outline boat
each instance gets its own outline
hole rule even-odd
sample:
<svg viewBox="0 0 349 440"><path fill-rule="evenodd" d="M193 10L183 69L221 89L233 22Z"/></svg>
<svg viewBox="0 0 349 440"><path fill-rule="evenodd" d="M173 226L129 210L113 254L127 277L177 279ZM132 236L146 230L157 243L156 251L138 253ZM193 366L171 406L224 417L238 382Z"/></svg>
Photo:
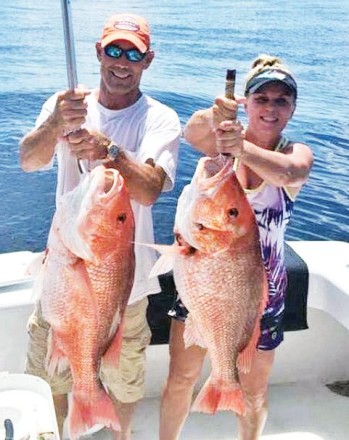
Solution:
<svg viewBox="0 0 349 440"><path fill-rule="evenodd" d="M349 383L349 243L338 241L287 241L288 271L292 291L297 291L299 303L295 307L302 307L302 322L292 325L292 310L288 329L285 333L285 339L278 349L269 387L269 416L262 439L267 440L347 440L349 429ZM26 268L36 255L31 251L0 254L0 320L1 324L0 341L0 424L1 420L1 394L5 383L17 383L17 389L24 391L23 375L27 342L26 324L34 303L32 292L33 278L26 274ZM159 403L162 386L167 376L169 360L168 351L168 332L169 320L165 310L173 299L174 291L173 281L169 276L161 280L163 292L150 297L148 316L153 333L152 343L147 349L146 397L138 406L135 416L132 440L152 440L157 439ZM227 440L236 437L236 421L232 412L220 412L214 415L190 413L180 440ZM110 439L108 432L97 427L85 438ZM207 377L210 367L207 360L196 388L198 391ZM52 397L46 393L50 406ZM56 425L53 419L53 430Z"/></svg>

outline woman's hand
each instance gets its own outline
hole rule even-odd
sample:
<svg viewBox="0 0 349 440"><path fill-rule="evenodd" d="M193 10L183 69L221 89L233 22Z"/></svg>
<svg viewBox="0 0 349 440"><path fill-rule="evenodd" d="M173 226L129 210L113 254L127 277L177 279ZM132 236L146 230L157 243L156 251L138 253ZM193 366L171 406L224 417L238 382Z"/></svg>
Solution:
<svg viewBox="0 0 349 440"><path fill-rule="evenodd" d="M229 154L234 157L242 157L244 150L244 127L239 121L235 120L225 120L220 123L215 131L216 139L216 148L218 153Z"/></svg>
<svg viewBox="0 0 349 440"><path fill-rule="evenodd" d="M236 119L238 104L235 100L229 99L222 95L215 98L214 103L212 107L212 119L213 117L212 123L213 129L217 129L219 127L220 123L226 120L232 120Z"/></svg>
<svg viewBox="0 0 349 440"><path fill-rule="evenodd" d="M220 123L227 120L236 120L237 116L238 106L240 104L244 104L246 99L243 97L234 97L234 100L227 98L223 95L216 97L214 103L212 107L213 126L215 129L218 128Z"/></svg>

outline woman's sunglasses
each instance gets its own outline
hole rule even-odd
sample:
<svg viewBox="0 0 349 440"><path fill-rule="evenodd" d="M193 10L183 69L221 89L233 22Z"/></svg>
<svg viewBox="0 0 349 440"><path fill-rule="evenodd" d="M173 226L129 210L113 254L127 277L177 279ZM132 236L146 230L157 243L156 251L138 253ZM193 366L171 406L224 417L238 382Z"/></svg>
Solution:
<svg viewBox="0 0 349 440"><path fill-rule="evenodd" d="M139 51L138 49L134 48L126 50L122 49L117 45L113 44L108 44L104 49L105 54L109 57L116 59L117 59L121 58L124 53L128 61L133 62L139 62L143 60L146 54Z"/></svg>

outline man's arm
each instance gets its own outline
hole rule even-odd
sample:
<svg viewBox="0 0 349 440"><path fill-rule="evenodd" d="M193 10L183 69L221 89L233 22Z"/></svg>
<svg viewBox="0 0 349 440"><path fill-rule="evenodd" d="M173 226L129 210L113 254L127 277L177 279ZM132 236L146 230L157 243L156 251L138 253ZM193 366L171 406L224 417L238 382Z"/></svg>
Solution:
<svg viewBox="0 0 349 440"><path fill-rule="evenodd" d="M162 167L155 164L153 160L149 159L146 163L139 163L129 158L125 152L121 151L115 161L109 161L105 163L106 166L114 168L118 170L125 180L131 198L144 205L149 206L155 202L161 193L166 178L166 174Z"/></svg>
<svg viewBox="0 0 349 440"><path fill-rule="evenodd" d="M75 89L75 91L65 91L57 94L57 100L53 111L41 125L26 135L20 142L20 163L23 170L27 172L33 172L43 167L49 163L54 155L55 147L60 138L66 133L74 130L80 127L85 121L85 117L87 113L87 106L84 100L85 96L91 92L81 89Z"/></svg>
<svg viewBox="0 0 349 440"><path fill-rule="evenodd" d="M144 163L138 162L134 160L121 148L116 160L107 160L108 150L107 148L111 141L101 133L91 132L85 129L81 129L72 133L67 137L68 143L72 156L82 159L91 160L102 160L105 166L117 169L125 180L131 198L144 205L149 206L153 204L159 196L164 185L165 180L167 176L163 168L155 164L153 160L149 159Z"/></svg>
<svg viewBox="0 0 349 440"><path fill-rule="evenodd" d="M58 137L61 132L51 115L47 120L36 129L27 134L20 142L20 163L23 170L29 172L37 171L49 163L53 157Z"/></svg>

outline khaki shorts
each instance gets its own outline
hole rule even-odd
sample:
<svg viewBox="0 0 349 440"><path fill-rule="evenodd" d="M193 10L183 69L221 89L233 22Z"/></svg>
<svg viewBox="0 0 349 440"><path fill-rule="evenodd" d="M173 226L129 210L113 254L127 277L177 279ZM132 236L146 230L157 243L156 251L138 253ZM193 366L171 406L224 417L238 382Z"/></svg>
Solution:
<svg viewBox="0 0 349 440"><path fill-rule="evenodd" d="M104 366L102 361L100 372L100 378L109 391L121 402L126 403L130 403L135 402L144 396L145 360L145 349L150 344L151 332L146 317L146 312L148 304L148 297L126 307L123 338L118 368L113 368ZM26 373L41 377L50 384L53 394L66 394L70 392L72 388L72 378L69 368L62 372L51 377L48 376L45 367L45 361L47 350L47 342L49 331L49 325L42 317L40 305L37 305L36 309L29 319L28 325L29 341L26 365Z"/></svg>

